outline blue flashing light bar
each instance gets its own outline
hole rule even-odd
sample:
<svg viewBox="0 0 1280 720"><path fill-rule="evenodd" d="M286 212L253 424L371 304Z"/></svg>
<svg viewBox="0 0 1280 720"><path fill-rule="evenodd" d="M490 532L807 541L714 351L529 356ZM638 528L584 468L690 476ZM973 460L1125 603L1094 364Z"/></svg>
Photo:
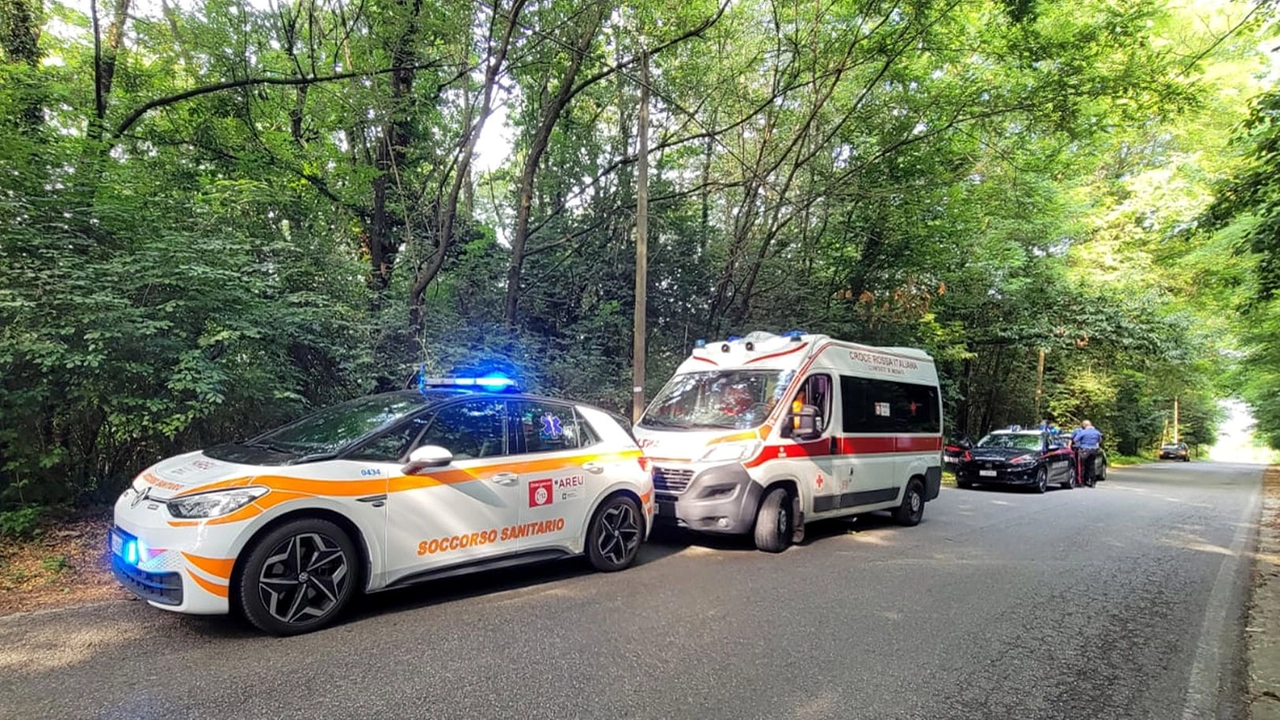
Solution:
<svg viewBox="0 0 1280 720"><path fill-rule="evenodd" d="M801 330L792 330L784 334L789 338L794 341L799 341L804 334L807 334Z"/></svg>
<svg viewBox="0 0 1280 720"><path fill-rule="evenodd" d="M733 342L741 339L740 336L734 335L730 335L727 340L729 342Z"/></svg>
<svg viewBox="0 0 1280 720"><path fill-rule="evenodd" d="M695 341L695 348L704 348L706 345L706 340L700 338Z"/></svg>
<svg viewBox="0 0 1280 720"><path fill-rule="evenodd" d="M420 384L424 387L477 387L487 390L515 389L517 385L515 380L504 376L492 375L481 377L433 378L424 378Z"/></svg>

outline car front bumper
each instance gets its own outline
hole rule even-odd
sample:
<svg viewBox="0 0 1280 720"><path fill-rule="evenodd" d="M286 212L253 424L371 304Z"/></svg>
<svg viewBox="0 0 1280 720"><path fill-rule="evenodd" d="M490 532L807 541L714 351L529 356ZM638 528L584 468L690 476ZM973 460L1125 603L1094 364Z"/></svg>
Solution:
<svg viewBox="0 0 1280 720"><path fill-rule="evenodd" d="M655 479L657 507L655 522L660 525L681 527L702 532L731 535L744 534L752 531L763 488L752 479L740 462L703 468L692 466L677 467L662 465L655 477L664 472L671 476L688 474L690 479L684 488Z"/></svg>
<svg viewBox="0 0 1280 720"><path fill-rule="evenodd" d="M155 607L176 612L207 615L228 614L230 607L229 598L234 556L229 550L242 529L242 523L221 524L177 524L162 504L145 501L136 506L132 505L128 492L116 504L114 525L108 536L112 573L123 587Z"/></svg>
<svg viewBox="0 0 1280 720"><path fill-rule="evenodd" d="M956 473L957 481L978 484L993 484L1026 485L1037 484L1037 468L1033 466L1026 468L998 467L993 469L959 468ZM994 475L983 475L982 472L995 473Z"/></svg>

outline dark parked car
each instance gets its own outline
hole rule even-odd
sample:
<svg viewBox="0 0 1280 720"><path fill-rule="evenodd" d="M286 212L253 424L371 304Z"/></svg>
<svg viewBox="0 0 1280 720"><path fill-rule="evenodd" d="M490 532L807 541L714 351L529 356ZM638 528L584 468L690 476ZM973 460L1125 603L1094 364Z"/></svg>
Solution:
<svg viewBox="0 0 1280 720"><path fill-rule="evenodd" d="M1189 461L1189 451L1186 444L1181 442L1165 444L1160 448L1159 459L1171 459Z"/></svg>
<svg viewBox="0 0 1280 720"><path fill-rule="evenodd" d="M1059 437L1043 431L1011 429L992 432L984 437L963 456L956 469L957 485L964 489L976 484L1006 484L1030 486L1038 492L1045 493L1049 484L1059 484L1066 490L1076 485L1076 465L1074 455Z"/></svg>
<svg viewBox="0 0 1280 720"><path fill-rule="evenodd" d="M961 462L970 458L969 451L972 447L972 441L966 436L953 436L948 438L943 447L943 461L944 469L954 473Z"/></svg>

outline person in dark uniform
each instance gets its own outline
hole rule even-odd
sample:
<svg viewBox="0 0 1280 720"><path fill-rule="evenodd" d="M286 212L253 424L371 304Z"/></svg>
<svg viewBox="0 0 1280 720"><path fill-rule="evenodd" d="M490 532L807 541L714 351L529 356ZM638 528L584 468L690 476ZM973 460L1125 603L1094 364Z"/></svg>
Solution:
<svg viewBox="0 0 1280 720"><path fill-rule="evenodd" d="M1094 427L1088 419L1082 421L1081 426L1071 435L1072 445L1076 453L1079 471L1078 475L1085 486L1092 487L1096 486L1095 467L1095 459L1100 447L1104 435Z"/></svg>

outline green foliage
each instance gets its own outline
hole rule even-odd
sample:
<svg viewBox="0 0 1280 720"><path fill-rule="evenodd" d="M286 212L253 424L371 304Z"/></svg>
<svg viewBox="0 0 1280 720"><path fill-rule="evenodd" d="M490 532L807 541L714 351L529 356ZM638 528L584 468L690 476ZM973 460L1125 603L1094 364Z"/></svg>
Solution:
<svg viewBox="0 0 1280 720"><path fill-rule="evenodd" d="M41 559L40 564L41 569L45 572L54 575L60 574L70 569L71 567L68 557L62 554L47 556Z"/></svg>
<svg viewBox="0 0 1280 720"><path fill-rule="evenodd" d="M652 395L699 337L798 328L865 342L926 347L941 363L949 424L972 434L1047 413L1065 425L1089 416L1118 448L1136 453L1163 438L1173 398L1181 399L1186 436L1210 443L1217 423L1215 398L1238 386L1257 405L1263 428L1280 427L1266 389L1280 369L1280 320L1264 306L1246 328L1227 320L1257 264L1262 299L1269 291L1274 99L1260 99L1247 126L1252 161L1215 210L1221 233L1188 233L1213 182L1233 168L1217 151L1252 88L1260 14L1226 1L1100 0L896 5L875 0L841 0L802 6L771 3L429 3L355 4L294 0L269 8L214 1L132 9L114 29L116 3L102 4L103 37L121 37L110 88L98 83L91 21L77 9L52 1L39 13L8 14L0 66L0 506L1 518L39 504L101 502L157 458L241 437L339 398L401 386L418 366L440 374L496 365L514 372L527 387L628 411L631 392L639 52L648 48L651 103L647 392ZM514 140L509 151L472 145L498 129ZM1237 382L1226 349L1251 348ZM517 217L528 219L519 257L512 250Z"/></svg>
<svg viewBox="0 0 1280 720"><path fill-rule="evenodd" d="M31 538L37 535L40 529L40 523L44 515L42 508L35 506L29 506L10 510L0 510L0 536L10 540Z"/></svg>

